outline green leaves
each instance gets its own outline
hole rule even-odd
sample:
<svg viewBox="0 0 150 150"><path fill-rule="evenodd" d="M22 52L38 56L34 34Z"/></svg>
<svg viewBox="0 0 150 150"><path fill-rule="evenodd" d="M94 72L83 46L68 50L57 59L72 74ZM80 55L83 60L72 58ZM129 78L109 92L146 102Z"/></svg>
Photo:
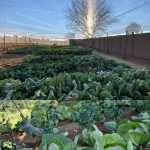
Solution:
<svg viewBox="0 0 150 150"><path fill-rule="evenodd" d="M12 105L9 106L10 101L3 104L10 109L9 115L12 117L12 121L4 112L0 112L2 126L1 124L0 128L0 132L10 132L12 128L16 131L21 130L31 135L42 136L42 142L40 146L41 150L47 149L73 150L75 149L80 150L88 150L86 149L97 150L101 149L106 150L111 150L115 149L124 150L133 150L133 145L136 149L140 146L146 146L150 138L150 127L149 114L146 112L141 113L138 115L132 117L132 120L126 119L120 121L119 123L114 120L107 121L104 123L105 127L111 131L117 133L108 134L104 134L99 130L97 126L90 123L95 123L100 120L101 115L100 111L104 111L105 108L108 112L108 108L111 108L113 110L117 110L119 104L119 107L129 105L128 103L124 103L124 101L115 101L107 100L105 101L96 102L90 101L77 101L73 102L67 106L62 103L58 105L57 101L27 101L29 102L28 106L26 102L23 104L16 101L20 109L26 119L23 120L12 107ZM60 134L59 135L60 131L57 125L59 120L64 120L78 122L82 125L88 127L83 130L81 135L76 136L74 141L67 139L64 134ZM26 106L29 109L25 109ZM68 130L69 136L70 134Z"/></svg>
<svg viewBox="0 0 150 150"><path fill-rule="evenodd" d="M117 127L117 123L114 121L109 121L104 123L105 127L109 130L115 131Z"/></svg>
<svg viewBox="0 0 150 150"><path fill-rule="evenodd" d="M4 149L9 150L15 150L15 149L12 142L6 141L2 141L2 143L0 139L0 150L1 150L2 147L2 150Z"/></svg>
<svg viewBox="0 0 150 150"><path fill-rule="evenodd" d="M48 150L73 150L74 148L74 143L70 140L66 138L63 134L55 135L49 134L45 134L43 135L42 136L42 140L39 150L45 150L43 149Z"/></svg>
<svg viewBox="0 0 150 150"><path fill-rule="evenodd" d="M0 112L1 123L0 127L0 131L5 132L10 131L11 129L15 129L19 126L16 126L23 121L24 121L20 113L20 112L15 111L15 112L8 111L6 112ZM26 109L22 109L22 113L25 118L29 118L31 117L31 113L30 110Z"/></svg>
<svg viewBox="0 0 150 150"><path fill-rule="evenodd" d="M112 100L113 98L111 94L112 93L107 90L103 90L105 91L102 91L100 95L100 99L105 100Z"/></svg>
<svg viewBox="0 0 150 150"><path fill-rule="evenodd" d="M58 113L57 114L58 118L62 120L67 119L78 122L82 125L87 127L90 126L91 123L94 123L98 121L99 120L100 120L101 115L99 111L99 107L98 107L97 103L93 102L92 103L84 102L74 102L73 106L68 107L64 105L59 105L56 109Z"/></svg>
<svg viewBox="0 0 150 150"><path fill-rule="evenodd" d="M122 135L125 139L127 135L129 130L133 130L132 129L140 126L139 123L140 122L129 122L119 125L118 130L117 128L117 133L121 135Z"/></svg>
<svg viewBox="0 0 150 150"><path fill-rule="evenodd" d="M97 143L96 147L100 149L101 148L109 150L116 148L118 148L120 150L126 150L126 146L127 146L125 142L124 141L121 136L115 133L111 134L106 134L101 137L102 138L97 139L98 142Z"/></svg>
<svg viewBox="0 0 150 150"><path fill-rule="evenodd" d="M133 146L130 140L129 142L124 141L124 140L119 134L115 133L111 134L107 134L103 135L104 134L100 131L98 129L94 124L88 131L88 129L84 129L82 132L81 141L83 140L83 141L91 147L92 147L96 150L111 150L115 149L124 150L133 150Z"/></svg>
<svg viewBox="0 0 150 150"><path fill-rule="evenodd" d="M146 123L142 120L138 120L136 119L135 121L129 122L124 123L120 125L119 126L117 130L117 133L121 135L126 141L131 141L134 145L139 146L147 143L150 139L150 135L149 130L150 132L150 126L147 126L147 123L145 124Z"/></svg>
<svg viewBox="0 0 150 150"><path fill-rule="evenodd" d="M100 131L99 130L97 127L98 126L92 125L90 129L88 130L89 129L84 129L82 132L82 136L81 137L84 142L91 146L95 146L94 145L99 138L100 140L100 137L104 134Z"/></svg>
<svg viewBox="0 0 150 150"><path fill-rule="evenodd" d="M146 143L150 140L150 133L148 134L146 134L138 132L129 132L129 136L131 140L134 145L138 146L142 145Z"/></svg>
<svg viewBox="0 0 150 150"><path fill-rule="evenodd" d="M60 56L60 54L67 54L72 53L81 54L82 48L80 50L76 49L78 47L68 47L61 49L56 48L40 47L32 47L42 54L41 50L56 54L53 56L49 55L45 56L31 56L14 68L7 70L0 70L0 79L3 81L0 81L0 99L18 99L16 100L25 99L45 99L52 100L56 99L62 101L62 100L66 101L85 100L128 100L149 99L150 83L150 71L146 69L137 70L115 62L116 61L106 60L96 55L78 56L71 57L63 55ZM10 78L15 79L10 81ZM86 49L82 50L86 52ZM6 79L4 81L1 79Z"/></svg>
<svg viewBox="0 0 150 150"><path fill-rule="evenodd" d="M117 101L115 100L104 100L102 104L102 108L101 108L103 113L106 118L114 119L116 116L120 116L123 112L123 109L121 108L117 105Z"/></svg>

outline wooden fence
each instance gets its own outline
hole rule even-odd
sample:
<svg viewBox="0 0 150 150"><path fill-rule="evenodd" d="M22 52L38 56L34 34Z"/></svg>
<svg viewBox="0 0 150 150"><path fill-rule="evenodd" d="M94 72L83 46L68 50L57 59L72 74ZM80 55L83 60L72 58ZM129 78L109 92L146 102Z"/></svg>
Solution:
<svg viewBox="0 0 150 150"><path fill-rule="evenodd" d="M127 58L127 57L143 59L150 61L150 33L144 33L142 34L122 35L118 36L113 36L97 38L90 39L86 39L70 40L70 44L75 43L80 46L82 46L92 48L98 51L113 54L117 54L121 56L122 57Z"/></svg>

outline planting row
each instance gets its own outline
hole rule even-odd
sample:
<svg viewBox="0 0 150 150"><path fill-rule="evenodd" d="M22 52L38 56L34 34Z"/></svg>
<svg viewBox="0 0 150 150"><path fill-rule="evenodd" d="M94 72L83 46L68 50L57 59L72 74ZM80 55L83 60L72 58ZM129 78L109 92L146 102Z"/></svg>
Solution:
<svg viewBox="0 0 150 150"><path fill-rule="evenodd" d="M92 50L90 49L77 47L75 46L58 46L54 45L50 47L51 46L35 45L31 45L26 47L13 50L7 52L7 54L13 54L22 55L26 54L39 55L72 55L70 56L79 55L87 55L92 54Z"/></svg>
<svg viewBox="0 0 150 150"><path fill-rule="evenodd" d="M50 77L52 77L60 73L65 72L71 73L72 72L86 72L96 70L111 70L118 65L115 61L107 61L99 57L94 55L82 56L69 57L67 56L62 56L56 55L58 56L36 56L38 57L32 56L28 57L28 58L14 68L0 70L0 80L11 78L14 79L20 79L18 80L24 81L28 78L39 79Z"/></svg>
<svg viewBox="0 0 150 150"><path fill-rule="evenodd" d="M117 66L113 70L105 71L102 70L98 71L93 70L88 72L65 73L61 73L55 76L50 78L36 79L28 78L23 81L11 79L0 80L0 99L8 99L21 100L28 99L43 100L45 99L54 100L56 99L60 101L77 100L116 100L138 100L142 99L149 100L150 98L150 74L149 70L143 69L144 70L126 69L121 66Z"/></svg>

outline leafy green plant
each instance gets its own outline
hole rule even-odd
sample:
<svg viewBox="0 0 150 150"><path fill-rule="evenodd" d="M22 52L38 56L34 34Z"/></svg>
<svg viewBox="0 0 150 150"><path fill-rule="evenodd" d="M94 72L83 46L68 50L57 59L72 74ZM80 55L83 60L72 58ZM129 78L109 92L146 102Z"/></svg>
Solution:
<svg viewBox="0 0 150 150"><path fill-rule="evenodd" d="M102 111L105 117L111 119L116 117L117 116L121 115L123 112L123 108L119 108L117 104L117 101L113 100L106 100L102 101Z"/></svg>
<svg viewBox="0 0 150 150"><path fill-rule="evenodd" d="M133 147L131 142L130 140L127 144L120 135L115 133L111 134L107 134L103 135L104 134L100 131L98 129L94 124L91 129L87 130L88 129L84 129L82 133L81 140L82 140L91 147L95 148L95 150L103 149L106 150L117 149L115 148L122 150L133 150Z"/></svg>
<svg viewBox="0 0 150 150"><path fill-rule="evenodd" d="M116 121L112 120L110 121L108 121L104 123L105 126L108 130L115 131L117 127L117 125Z"/></svg>
<svg viewBox="0 0 150 150"><path fill-rule="evenodd" d="M12 130L17 129L19 124L25 120L23 119L27 119L31 117L31 113L30 110L26 109L22 109L21 111L23 115L25 118L22 118L22 115L17 110L14 112L9 111L5 112L0 112L0 125L1 123L0 128L0 132L10 132Z"/></svg>
<svg viewBox="0 0 150 150"><path fill-rule="evenodd" d="M43 134L42 136L42 140L41 144L39 148L39 150L55 150L53 149L58 150L73 150L75 146L74 142L73 142L65 137L65 135L61 134L57 135L47 134Z"/></svg>
<svg viewBox="0 0 150 150"><path fill-rule="evenodd" d="M53 46L49 47L51 46L39 45L33 45L29 46L13 50L9 51L7 51L7 54L14 54L23 55L27 54L40 55L51 55L49 54L54 55L85 55L92 54L92 50L90 49L84 48L80 48L76 46Z"/></svg>
<svg viewBox="0 0 150 150"><path fill-rule="evenodd" d="M143 115L143 117L137 117L133 117L133 120L131 121L125 122L119 125L117 129L117 133L121 135L126 141L130 141L136 146L140 146L144 144L145 145L150 139L150 122L149 117L148 115ZM145 119L144 116L145 116L147 117Z"/></svg>
<svg viewBox="0 0 150 150"><path fill-rule="evenodd" d="M89 129L84 129L82 132L81 140L85 142L87 144L91 146L93 146L99 138L102 138L100 137L104 134L100 131L99 130L96 125L92 125L90 129L88 130Z"/></svg>
<svg viewBox="0 0 150 150"><path fill-rule="evenodd" d="M101 115L97 103L78 102L76 103L74 103L73 106L67 107L63 105L58 106L57 109L56 109L59 114L58 115L59 118L63 120L65 119L74 121L78 122L83 126L89 127L92 124L90 123L95 123L101 119Z"/></svg>

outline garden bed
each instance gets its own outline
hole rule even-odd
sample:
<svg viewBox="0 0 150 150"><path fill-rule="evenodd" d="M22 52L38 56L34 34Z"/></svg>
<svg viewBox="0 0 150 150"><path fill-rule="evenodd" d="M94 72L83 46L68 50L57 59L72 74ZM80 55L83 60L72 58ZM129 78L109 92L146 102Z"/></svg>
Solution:
<svg viewBox="0 0 150 150"><path fill-rule="evenodd" d="M140 100L138 99L146 100L150 100L150 71L148 68L140 69L135 69L123 64L120 64L112 60L106 60L98 56L92 54L92 51L88 50L86 54L86 49L77 47L51 47L53 48L38 46L29 47L11 52L12 53L17 53L17 55L24 54L30 54L31 55L16 66L15 62L13 62L14 67L9 65L9 68L0 70L0 99L12 99L16 100L31 99L37 99L52 100L56 99L61 101L72 100L89 100L96 99L130 100ZM40 55L34 54L37 52L41 50L50 52L49 55L40 54ZM24 57L20 59L17 61L21 61ZM62 54L60 56L60 50ZM72 53L73 50L76 53Z"/></svg>
<svg viewBox="0 0 150 150"><path fill-rule="evenodd" d="M44 46L34 46L36 45L11 51L5 55L16 55L20 57L22 55L30 55L17 65L4 69L0 69L0 98L1 102L0 109L0 148L5 149L30 150L34 148L41 150L48 149L52 150L56 149L61 150L90 150L100 150L98 149L110 150L116 148L123 150L144 149L149 148L150 132L150 110L150 71L148 68L140 69L135 69L123 64L118 63L112 60L106 60L97 55L93 55L91 50L80 47L60 46L54 46L50 47Z"/></svg>
<svg viewBox="0 0 150 150"><path fill-rule="evenodd" d="M75 147L94 147L95 140L99 138L105 139L108 135L110 138L119 138L117 143L117 139L114 143L118 144L119 140L121 145L128 146L127 141L131 140L130 147L134 146L139 147L148 148L148 142L150 138L149 133L150 129L148 125L150 121L149 112L149 102L144 100L142 104L141 101L137 101L136 104L130 101L128 105L131 105L134 110L124 102L121 107L117 104L120 104L120 101L101 101L99 106L97 103L89 102L89 106L86 101L84 102L74 102L71 106L67 106L61 103L60 104L55 101L27 101L14 101L14 103L10 102L3 101L3 105L6 109L1 108L0 115L1 126L0 127L0 132L2 137L1 142L2 146L8 145L14 148L17 146L19 150L21 150L21 147L28 148L37 148L43 150L43 140L46 140L46 144L55 142L54 143L60 146L56 139L59 137L62 142L68 141L70 146L72 145L74 140L77 142ZM31 125L27 125L29 120L34 120ZM107 145L111 145L110 141L108 141ZM54 142L49 142L53 139L50 138L53 137ZM109 111L109 107L114 108ZM112 105L108 107L106 104ZM143 106L148 105L147 108ZM142 140L138 140L139 137ZM131 137L129 138L128 133ZM135 138L134 140L131 138ZM73 150L73 148L69 149ZM143 108L143 110L140 109Z"/></svg>

